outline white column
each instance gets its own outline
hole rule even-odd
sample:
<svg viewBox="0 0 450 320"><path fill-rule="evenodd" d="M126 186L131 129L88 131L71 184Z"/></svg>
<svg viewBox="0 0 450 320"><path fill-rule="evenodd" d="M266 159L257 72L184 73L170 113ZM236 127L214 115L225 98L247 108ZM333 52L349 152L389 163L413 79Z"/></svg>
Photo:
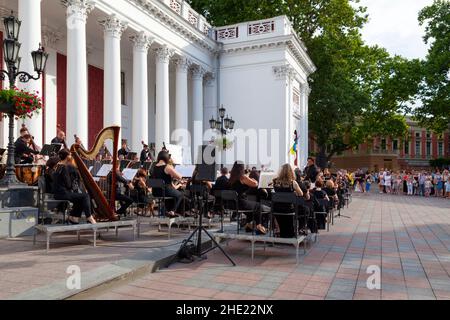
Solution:
<svg viewBox="0 0 450 320"><path fill-rule="evenodd" d="M87 64L86 41L86 23L88 15L94 7L94 2L87 0L61 0L67 7L67 108L66 112L67 116L66 134L69 147L74 141L74 134L81 138L84 145L88 146L88 117Z"/></svg>
<svg viewBox="0 0 450 320"><path fill-rule="evenodd" d="M147 61L148 55L148 50L154 40L143 32L137 34L132 36L130 40L134 43L133 50L133 99L132 122L132 150L136 152L142 149L141 141L148 143L148 121L149 117L148 112L148 65Z"/></svg>
<svg viewBox="0 0 450 320"><path fill-rule="evenodd" d="M173 51L166 46L155 49L156 51L156 121L155 128L156 126L155 137L156 151L158 152L162 149L163 143L170 144L170 117L169 112L170 112L169 89L169 62L174 53Z"/></svg>
<svg viewBox="0 0 450 320"><path fill-rule="evenodd" d="M176 68L176 108L175 123L176 129L182 136L177 136L178 141L175 141L180 145L190 145L190 141L187 140L189 136L187 133L189 129L188 117L188 72L190 65L190 61L184 57L175 60Z"/></svg>
<svg viewBox="0 0 450 320"><path fill-rule="evenodd" d="M199 146L203 145L203 110L204 106L203 85L203 78L205 74L205 70L200 66L195 66L192 71L193 85L193 120L194 124L193 129L192 149L194 156L194 161L197 161L197 153L199 149Z"/></svg>
<svg viewBox="0 0 450 320"><path fill-rule="evenodd" d="M301 125L302 131L301 129L300 146L300 159L299 166L303 171L304 166L306 166L307 159L309 155L309 148L308 144L309 140L308 131L308 101L309 87L307 83L303 83L305 84L301 84L301 110L302 114Z"/></svg>
<svg viewBox="0 0 450 320"><path fill-rule="evenodd" d="M122 34L127 27L127 23L121 21L114 14L99 22L104 28L104 113L104 120L103 118L104 127L107 127L115 125L120 126L122 125L121 104L121 51L120 43Z"/></svg>
<svg viewBox="0 0 450 320"><path fill-rule="evenodd" d="M57 78L56 80L57 72L57 51L55 50L57 42L63 37L60 32L47 26L42 26L42 42L44 47L49 54L49 57L47 63L45 75L45 92L42 93L45 95L45 140L43 144L48 144L56 136L57 130Z"/></svg>
<svg viewBox="0 0 450 320"><path fill-rule="evenodd" d="M35 74L33 60L30 52L37 50L41 42L41 0L18 0L18 17L22 22L19 38L19 42L22 44L20 52L21 62L21 71L25 71L34 76ZM28 119L24 121L30 132L35 138L36 144L42 146L43 135L42 112L38 114L34 114L32 119ZM30 92L36 92L42 98L42 78L36 81L31 79L28 83L22 84L16 83L17 86Z"/></svg>

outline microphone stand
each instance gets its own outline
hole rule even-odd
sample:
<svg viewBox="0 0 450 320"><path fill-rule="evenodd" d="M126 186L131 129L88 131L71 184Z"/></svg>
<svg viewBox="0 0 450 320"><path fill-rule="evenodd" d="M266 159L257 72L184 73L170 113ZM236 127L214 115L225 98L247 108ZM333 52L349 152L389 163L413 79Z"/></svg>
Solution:
<svg viewBox="0 0 450 320"><path fill-rule="evenodd" d="M209 232L203 226L203 216L208 214L208 196L209 192L204 182L202 182L200 186L191 185L191 192L194 192L194 197L197 197L197 200L200 207L199 214L198 226L187 239L183 241L183 243L180 248L175 255L169 262L166 266L167 268L175 262L178 257L180 253L188 249L188 245L195 236L197 236L197 241L194 252L191 252L192 255L202 260L207 259L206 254L211 251L215 250L217 248L221 251L226 258L231 262L234 267L236 264ZM204 232L209 239L213 242L213 246L205 251L202 250L202 232Z"/></svg>

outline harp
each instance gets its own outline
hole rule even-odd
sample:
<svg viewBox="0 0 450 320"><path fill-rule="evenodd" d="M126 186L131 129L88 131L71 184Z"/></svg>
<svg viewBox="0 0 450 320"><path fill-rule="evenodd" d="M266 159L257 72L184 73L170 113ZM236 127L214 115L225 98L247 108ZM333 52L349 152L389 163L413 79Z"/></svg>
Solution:
<svg viewBox="0 0 450 320"><path fill-rule="evenodd" d="M94 204L93 208L96 218L101 221L114 221L118 220L115 210L116 190L116 174L114 174L118 168L118 143L120 131L120 127L116 126L112 126L104 129L97 135L94 146L91 150L85 150L82 146L75 144L71 147L71 153L77 166L85 187ZM100 151L106 140L112 140L113 142L112 180L110 188L111 197L107 200L102 191L93 178L83 159L88 160L94 160L96 156Z"/></svg>

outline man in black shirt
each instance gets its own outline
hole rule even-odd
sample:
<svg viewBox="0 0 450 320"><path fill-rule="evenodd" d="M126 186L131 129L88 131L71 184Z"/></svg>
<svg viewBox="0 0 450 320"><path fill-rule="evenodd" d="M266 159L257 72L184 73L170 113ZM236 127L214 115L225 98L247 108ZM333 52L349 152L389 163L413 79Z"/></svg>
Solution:
<svg viewBox="0 0 450 320"><path fill-rule="evenodd" d="M229 180L227 176L228 174L228 168L225 167L221 169L221 176L217 179L213 188L213 190L220 190L220 191L229 189Z"/></svg>
<svg viewBox="0 0 450 320"><path fill-rule="evenodd" d="M32 149L28 146L31 140L31 136L29 134L25 134L24 136L18 138L15 143L15 151L14 155L15 163L18 164L32 164L34 160L33 155L33 154L36 155L40 152Z"/></svg>
<svg viewBox="0 0 450 320"><path fill-rule="evenodd" d="M66 147L65 144L65 138L66 140L65 133L61 130L59 130L56 137L50 142L53 144L60 144Z"/></svg>
<svg viewBox="0 0 450 320"><path fill-rule="evenodd" d="M127 143L125 142L122 143L122 147L123 148L119 149L118 153L119 157L123 157L123 159L126 159L129 153L129 148L128 150Z"/></svg>
<svg viewBox="0 0 450 320"><path fill-rule="evenodd" d="M306 176L306 179L312 181L310 182L315 183L318 175L319 174L319 170L315 164L315 162L313 158L309 157L308 160L308 164L304 171Z"/></svg>
<svg viewBox="0 0 450 320"><path fill-rule="evenodd" d="M149 156L149 149L148 145L144 145L140 155L140 159L141 165L145 165L144 164L147 160Z"/></svg>
<svg viewBox="0 0 450 320"><path fill-rule="evenodd" d="M125 216L128 209L133 203L134 202L132 198L122 193L121 192L121 188L119 187L119 183L121 183L132 191L134 188L131 182L126 180L122 175L119 169L116 172L116 200L120 202L121 206L117 212L118 215L122 215ZM108 175L107 179L108 185L111 185L112 181L112 173L111 171Z"/></svg>

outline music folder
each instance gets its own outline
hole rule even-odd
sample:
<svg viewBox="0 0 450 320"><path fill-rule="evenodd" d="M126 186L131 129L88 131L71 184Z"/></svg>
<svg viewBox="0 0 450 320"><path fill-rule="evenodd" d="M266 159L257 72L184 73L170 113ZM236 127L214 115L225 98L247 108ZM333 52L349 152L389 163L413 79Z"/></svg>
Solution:
<svg viewBox="0 0 450 320"><path fill-rule="evenodd" d="M138 169L133 169L128 168L124 169L122 173L124 178L129 181L132 181L136 175L138 171Z"/></svg>
<svg viewBox="0 0 450 320"><path fill-rule="evenodd" d="M97 172L96 176L99 177L107 177L107 176L111 170L112 170L113 166L112 164L103 164L99 171Z"/></svg>
<svg viewBox="0 0 450 320"><path fill-rule="evenodd" d="M44 145L40 153L40 155L49 157L58 153L61 148L62 145L60 144L53 144L49 145L47 144L45 145Z"/></svg>
<svg viewBox="0 0 450 320"><path fill-rule="evenodd" d="M176 171L184 178L192 178L195 168L195 166L193 165L180 165L176 167Z"/></svg>
<svg viewBox="0 0 450 320"><path fill-rule="evenodd" d="M266 172L261 172L260 177L258 188L261 189L269 189L273 188L273 180L278 176L274 173Z"/></svg>

